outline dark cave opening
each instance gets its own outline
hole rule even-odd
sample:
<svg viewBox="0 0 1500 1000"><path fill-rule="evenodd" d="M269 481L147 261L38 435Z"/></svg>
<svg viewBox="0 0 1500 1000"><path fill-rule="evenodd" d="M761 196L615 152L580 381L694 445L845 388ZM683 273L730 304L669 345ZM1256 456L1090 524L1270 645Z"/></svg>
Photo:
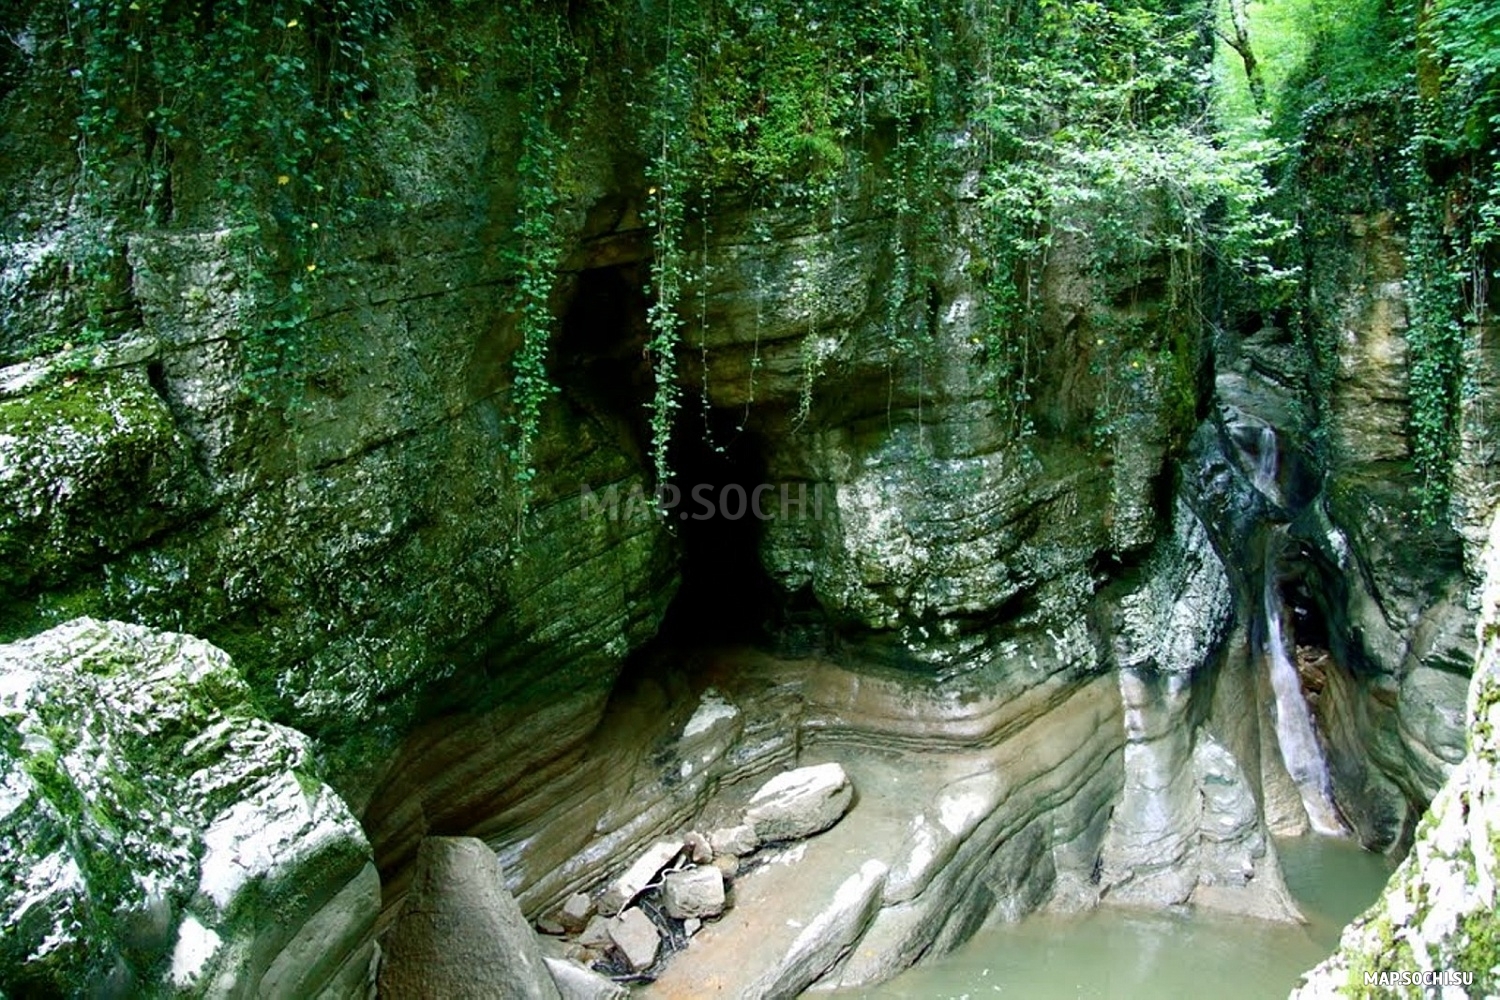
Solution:
<svg viewBox="0 0 1500 1000"><path fill-rule="evenodd" d="M757 487L768 482L763 442L758 433L744 427L744 414L703 407L693 387L685 387L667 455L674 478L658 492L658 506L679 540L681 583L652 646L654 650L766 643L773 639L779 612L778 590L761 565L759 549L765 526L753 502ZM654 389L652 366L647 355L648 267L642 261L584 270L575 275L562 320L554 377L572 403L621 432L622 441L642 468L650 467L649 405ZM779 512L779 483L760 493L759 512L769 515Z"/></svg>
<svg viewBox="0 0 1500 1000"><path fill-rule="evenodd" d="M664 514L674 525L681 543L681 585L660 630L661 642L674 645L762 644L772 637L775 628L777 589L764 570L759 552L765 523L757 514L775 515L778 502L776 488L756 490L768 481L764 452L758 435L741 427L737 415L709 409L679 418L668 453L675 480L663 493Z"/></svg>
<svg viewBox="0 0 1500 1000"><path fill-rule="evenodd" d="M645 263L627 263L614 266L591 268L577 273L572 279L556 348L552 352L552 378L570 402L604 424L621 429L627 438L622 443L643 463L648 450L649 435L646 408L652 394L652 371L644 349L649 336L647 321L649 302L645 289L649 277Z"/></svg>

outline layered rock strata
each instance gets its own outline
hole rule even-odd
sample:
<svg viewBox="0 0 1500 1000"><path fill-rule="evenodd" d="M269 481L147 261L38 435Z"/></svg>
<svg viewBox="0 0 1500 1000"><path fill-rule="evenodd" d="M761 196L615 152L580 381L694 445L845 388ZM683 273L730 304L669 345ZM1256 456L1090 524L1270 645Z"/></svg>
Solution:
<svg viewBox="0 0 1500 1000"><path fill-rule="evenodd" d="M1468 750L1418 825L1415 843L1376 904L1346 928L1336 954L1310 972L1293 996L1301 1000L1326 997L1443 996L1491 996L1500 988L1500 920L1496 914L1497 880L1500 876L1500 518L1495 519L1484 556L1488 571L1477 638L1479 650L1466 704Z"/></svg>

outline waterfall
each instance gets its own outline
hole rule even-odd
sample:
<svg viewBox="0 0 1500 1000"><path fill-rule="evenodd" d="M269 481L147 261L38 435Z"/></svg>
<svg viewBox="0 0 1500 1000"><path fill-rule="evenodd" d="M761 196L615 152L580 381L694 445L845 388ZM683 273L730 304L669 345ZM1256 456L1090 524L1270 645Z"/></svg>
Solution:
<svg viewBox="0 0 1500 1000"><path fill-rule="evenodd" d="M1267 634L1266 653L1275 702L1275 726L1282 759L1299 793L1312 827L1322 834L1344 835L1347 831L1333 802L1327 767L1295 666L1288 655L1282 625L1282 602L1277 583L1275 538L1268 539L1264 578L1264 611ZM1284 528L1277 527L1277 536L1284 534Z"/></svg>
<svg viewBox="0 0 1500 1000"><path fill-rule="evenodd" d="M1280 493L1277 481L1278 471L1278 448L1275 430L1269 425L1263 425L1260 430L1252 475L1252 484L1261 493L1280 503Z"/></svg>

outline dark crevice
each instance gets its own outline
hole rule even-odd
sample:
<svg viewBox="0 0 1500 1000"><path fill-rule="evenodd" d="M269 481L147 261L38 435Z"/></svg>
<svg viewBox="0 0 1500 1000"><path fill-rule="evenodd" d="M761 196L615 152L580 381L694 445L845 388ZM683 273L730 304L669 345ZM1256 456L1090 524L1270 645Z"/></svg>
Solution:
<svg viewBox="0 0 1500 1000"><path fill-rule="evenodd" d="M758 486L768 482L762 441L752 433L735 431L739 413L712 412L679 420L668 455L680 496L665 516L674 521L682 544L682 584L660 631L666 641L683 644L761 643L774 638L778 591L762 567L759 548L766 525L750 507ZM775 490L762 491L759 512L775 516L779 502Z"/></svg>
<svg viewBox="0 0 1500 1000"><path fill-rule="evenodd" d="M169 392L163 364L160 360L150 362L147 366L146 371L148 383L153 390L162 401L171 407L171 398Z"/></svg>
<svg viewBox="0 0 1500 1000"><path fill-rule="evenodd" d="M653 394L653 373L644 349L650 333L647 324L648 299L645 290L648 277L642 264L630 264L584 270L572 278L557 345L551 353L553 360L551 377L569 402L607 426L617 427L622 433L621 444L644 469L648 463L650 437L647 405Z"/></svg>

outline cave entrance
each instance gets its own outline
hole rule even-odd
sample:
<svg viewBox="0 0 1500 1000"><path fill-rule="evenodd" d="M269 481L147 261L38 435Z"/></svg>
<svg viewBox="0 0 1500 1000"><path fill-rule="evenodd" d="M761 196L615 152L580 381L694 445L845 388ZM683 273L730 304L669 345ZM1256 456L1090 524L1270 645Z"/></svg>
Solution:
<svg viewBox="0 0 1500 1000"><path fill-rule="evenodd" d="M737 414L702 409L678 420L668 453L678 497L666 515L676 526L681 544L681 585L660 630L662 643L677 646L761 644L771 637L775 623L776 589L763 568L759 552L765 524L755 514L751 501L758 486L768 481L763 445L758 435L741 427ZM761 509L771 513L764 500ZM672 501L671 490L663 500Z"/></svg>
<svg viewBox="0 0 1500 1000"><path fill-rule="evenodd" d="M572 404L624 435L622 443L638 462L645 463L649 436L646 408L652 394L652 371L644 351L650 333L647 321L649 302L644 290L649 279L647 264L643 261L582 270L573 277L561 323L557 348L552 353L552 379Z"/></svg>
<svg viewBox="0 0 1500 1000"><path fill-rule="evenodd" d="M655 649L761 644L772 638L777 614L777 590L762 567L759 551L764 525L749 504L757 486L768 480L761 435L744 427L744 413L703 407L690 386L675 421L668 457L673 476L671 487L661 492L664 514L679 538L681 584L654 643ZM553 376L570 401L616 431L641 468L650 468L649 404L655 388L648 354L649 269L645 259L578 271L568 292ZM762 496L762 510L770 514L771 496Z"/></svg>

